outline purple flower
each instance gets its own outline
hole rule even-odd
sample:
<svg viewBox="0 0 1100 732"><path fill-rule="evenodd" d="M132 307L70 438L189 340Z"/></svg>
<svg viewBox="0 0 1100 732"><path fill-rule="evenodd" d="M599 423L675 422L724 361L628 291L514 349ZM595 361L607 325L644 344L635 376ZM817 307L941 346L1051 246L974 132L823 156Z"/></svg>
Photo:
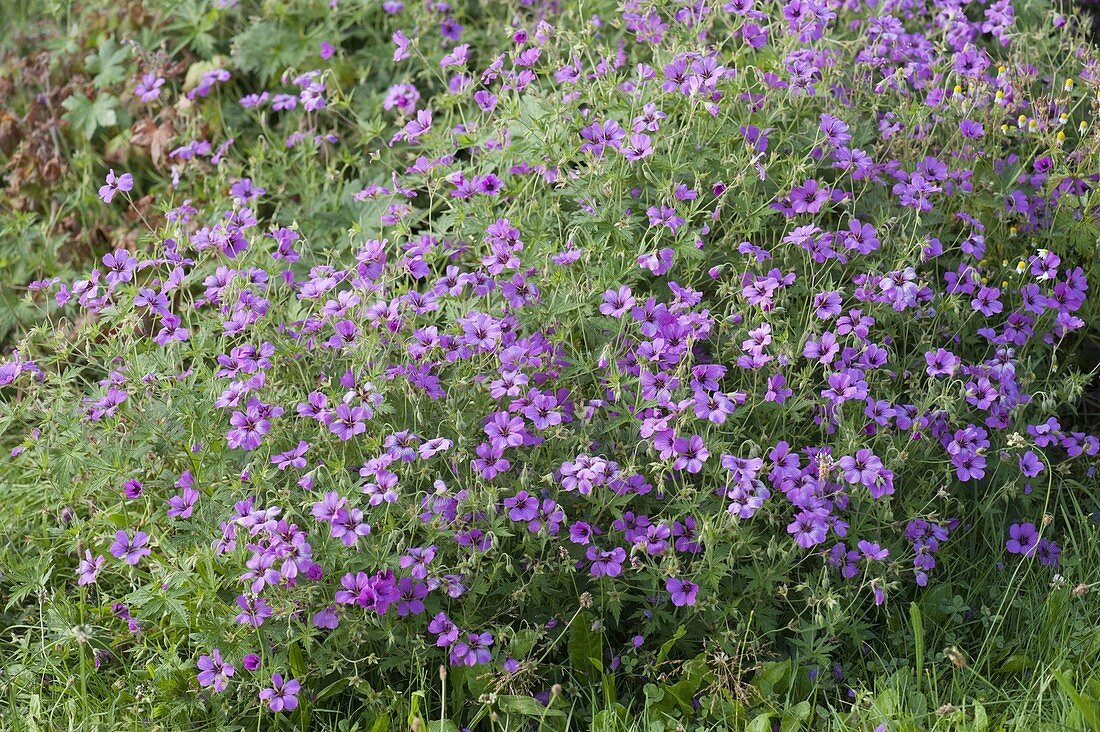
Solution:
<svg viewBox="0 0 1100 732"><path fill-rule="evenodd" d="M241 608L241 612L236 616L236 621L241 624L257 627L262 626L264 620L272 615L273 611L263 598L242 595L237 598L237 605Z"/></svg>
<svg viewBox="0 0 1100 732"><path fill-rule="evenodd" d="M428 628L429 632L437 636L436 643L436 647L445 648L452 646L457 640L462 631L449 619L445 613L441 612L435 615L429 623Z"/></svg>
<svg viewBox="0 0 1100 732"><path fill-rule="evenodd" d="M144 532L139 531L131 538L123 529L116 532L116 539L110 548L110 553L115 557L122 560L131 565L137 565L142 558L151 554L151 550L147 545L150 537Z"/></svg>
<svg viewBox="0 0 1100 732"><path fill-rule="evenodd" d="M327 421L330 431L336 435L343 441L350 440L353 436L366 432L366 421L372 416L368 408L361 406L352 407L345 403L341 403L328 415Z"/></svg>
<svg viewBox="0 0 1100 732"><path fill-rule="evenodd" d="M668 578L665 584L666 591L670 594L673 605L677 607L690 606L695 605L697 593L699 588L697 584L689 581L676 578Z"/></svg>
<svg viewBox="0 0 1100 732"><path fill-rule="evenodd" d="M135 88L134 92L140 99L144 103L148 103L158 98L161 92L161 88L165 83L164 77L159 77L154 73L145 73L142 78Z"/></svg>
<svg viewBox="0 0 1100 732"><path fill-rule="evenodd" d="M960 134L967 139L980 139L984 134L984 129L981 123L967 119L963 119L959 124Z"/></svg>
<svg viewBox="0 0 1100 732"><path fill-rule="evenodd" d="M600 550L595 544L589 546L586 552L587 559L592 562L590 569L591 575L595 577L618 577L622 572L622 564L626 559L626 553L623 548L617 547L609 551Z"/></svg>
<svg viewBox="0 0 1100 732"><path fill-rule="evenodd" d="M1031 522L1022 524L1012 524L1009 529L1009 538L1006 542L1006 548L1009 553L1029 556L1034 553L1039 542L1038 530Z"/></svg>
<svg viewBox="0 0 1100 732"><path fill-rule="evenodd" d="M106 184L99 189L99 197L106 203L110 203L116 193L120 191L125 192L132 190L133 186L133 178L131 174L127 173L117 176L114 170L110 169L106 177Z"/></svg>
<svg viewBox="0 0 1100 732"><path fill-rule="evenodd" d="M1003 304L997 299L1000 295L1000 290L996 288L992 288L983 286L979 290L975 297L971 300L971 304L974 309L987 317L1003 311Z"/></svg>
<svg viewBox="0 0 1100 732"><path fill-rule="evenodd" d="M654 149L652 138L643 132L631 135L627 143L621 146L621 151L624 157L628 160L634 162L653 155Z"/></svg>
<svg viewBox="0 0 1100 732"><path fill-rule="evenodd" d="M139 498L143 492L143 484L138 479L129 479L123 483L123 495L128 499L133 500Z"/></svg>
<svg viewBox="0 0 1100 732"><path fill-rule="evenodd" d="M1057 567L1060 562L1060 548L1058 544L1045 538L1040 540L1036 549L1036 555L1040 563L1045 566L1052 567Z"/></svg>
<svg viewBox="0 0 1100 732"><path fill-rule="evenodd" d="M542 430L554 425L561 424L564 418L558 408L557 398L549 394L539 394L531 399L529 404L522 413L530 420L536 429Z"/></svg>
<svg viewBox="0 0 1100 732"><path fill-rule="evenodd" d="M456 642L452 647L450 659L452 665L459 665L472 666L490 663L492 658L490 648L494 642L492 633L467 633L464 640Z"/></svg>
<svg viewBox="0 0 1100 732"><path fill-rule="evenodd" d="M271 462L276 465L280 471L285 470L290 467L294 467L299 469L307 467L307 462L304 457L309 447L309 443L303 440L301 440L296 447L291 450L276 455L271 458Z"/></svg>
<svg viewBox="0 0 1100 732"><path fill-rule="evenodd" d="M249 671L255 671L261 666L261 659L259 655L254 653L249 653L244 656L242 663L245 669Z"/></svg>
<svg viewBox="0 0 1100 732"><path fill-rule="evenodd" d="M885 560L889 555L889 550L882 547L877 543L860 540L857 545L860 551L867 560Z"/></svg>
<svg viewBox="0 0 1100 732"><path fill-rule="evenodd" d="M1045 465L1037 454L1033 450L1029 450L1020 456L1018 463L1021 473L1025 476L1031 478L1036 477L1045 470Z"/></svg>
<svg viewBox="0 0 1100 732"><path fill-rule="evenodd" d="M610 289L606 290L603 295L603 302L598 309L600 313L611 317L620 318L635 305L635 300L632 296L630 287L622 286L618 290Z"/></svg>
<svg viewBox="0 0 1100 732"><path fill-rule="evenodd" d="M168 517L185 519L190 518L199 495L198 491L188 484L183 489L182 494L170 497L168 500L169 509L167 513Z"/></svg>
<svg viewBox="0 0 1100 732"><path fill-rule="evenodd" d="M701 436L693 435L689 438L676 438L673 444L673 449L677 456L673 465L673 469L682 469L690 473L697 473L701 471L703 463L708 459L709 453Z"/></svg>
<svg viewBox="0 0 1100 732"><path fill-rule="evenodd" d="M790 206L794 213L818 213L825 202L829 200L830 195L828 190L821 187L817 181L812 179L806 179L801 186L794 187L789 194Z"/></svg>
<svg viewBox="0 0 1100 732"><path fill-rule="evenodd" d="M101 555L93 556L91 550L85 550L85 557L79 562L77 570L78 576L78 585L82 586L95 583L99 571L105 563L105 557Z"/></svg>
<svg viewBox="0 0 1100 732"><path fill-rule="evenodd" d="M420 137L427 133L431 128L433 120L432 114L430 110L423 109L418 111L415 119L411 120L405 125L403 129L394 135L391 143L401 140L405 140L410 144L416 144Z"/></svg>
<svg viewBox="0 0 1100 732"><path fill-rule="evenodd" d="M505 499L503 503L504 507L508 510L508 517L513 521L530 521L535 519L538 515L539 502L537 497L529 494L527 491L520 490L515 496Z"/></svg>
<svg viewBox="0 0 1100 732"><path fill-rule="evenodd" d="M933 351L926 352L924 357L927 365L926 371L929 376L952 376L961 363L961 360L949 351L942 348L938 348Z"/></svg>
<svg viewBox="0 0 1100 732"><path fill-rule="evenodd" d="M202 655L197 662L199 672L197 676L198 683L203 687L208 687L212 686L215 692L223 692L227 685L229 677L233 676L235 669L232 665L223 660L219 649L214 649L211 655Z"/></svg>
<svg viewBox="0 0 1100 732"><path fill-rule="evenodd" d="M301 685L299 681L292 679L284 680L281 674L275 673L272 677L272 686L261 690L258 695L261 700L267 702L269 707L274 712L291 711L298 707L298 695Z"/></svg>
<svg viewBox="0 0 1100 732"><path fill-rule="evenodd" d="M804 549L808 549L825 541L827 530L827 523L824 516L812 511L803 510L797 514L792 522L788 525L787 530L794 538L797 544Z"/></svg>

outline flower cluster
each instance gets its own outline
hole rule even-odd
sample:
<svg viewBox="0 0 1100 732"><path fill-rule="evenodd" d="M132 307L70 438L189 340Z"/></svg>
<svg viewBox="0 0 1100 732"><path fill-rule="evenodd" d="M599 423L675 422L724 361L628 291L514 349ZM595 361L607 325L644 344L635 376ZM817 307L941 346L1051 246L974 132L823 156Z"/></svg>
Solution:
<svg viewBox="0 0 1100 732"><path fill-rule="evenodd" d="M593 661L654 678L669 652L730 654L746 638L773 637L781 652L809 619L787 595L829 607L830 636L854 638L888 619L896 598L919 599L937 576L964 571L966 551L1001 542L1007 522L1040 515L1072 476L1093 479L1100 441L1054 409L1080 396L1080 376L1057 374L1058 356L1086 326L1088 263L1071 248L1038 247L1070 226L1100 227L1092 198L1100 137L1057 120L1080 110L1081 98L1015 55L1017 24L1010 0L998 0L974 20L955 2L899 9L811 0L651 3L629 1L588 24L541 19L479 48L447 4L383 8L395 75L376 93L379 118L345 122L362 111L331 44L315 70L284 73L275 86L217 67L181 95L196 108L225 102L241 127L220 141L182 140L170 155L179 197L158 199L164 215L147 251L113 250L83 280L36 283L61 309L86 316L77 367L97 375L74 387L55 378L71 365L46 349L21 353L0 368L3 391L70 407L82 431L111 456L87 467L111 476L112 496L83 517L74 582L112 599L135 628L167 565L217 586L200 609L229 651L197 649L197 685L220 693L245 684L274 712L292 712L330 669L301 669L288 647L306 637L348 670L362 660L418 654L477 678L573 663L586 675ZM1060 568L1071 500L1054 520L1012 524L1003 551ZM43 422L23 455L73 454L78 430L50 432ZM226 657L255 672L262 648L299 678L243 679ZM135 89L143 104L166 104L177 92L151 69ZM1066 64L1089 88L1100 88L1100 62L1083 53ZM140 188L133 176L108 172L101 199ZM242 163L270 154L303 167L291 173ZM302 200L299 174L341 201ZM593 635L598 658L573 659ZM430 22L432 42L409 40Z"/></svg>

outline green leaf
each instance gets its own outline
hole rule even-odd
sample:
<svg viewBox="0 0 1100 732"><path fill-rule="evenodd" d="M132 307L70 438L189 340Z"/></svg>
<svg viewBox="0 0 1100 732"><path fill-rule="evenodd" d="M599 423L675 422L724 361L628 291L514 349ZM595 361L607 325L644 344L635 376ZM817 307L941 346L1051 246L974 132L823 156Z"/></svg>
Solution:
<svg viewBox="0 0 1100 732"><path fill-rule="evenodd" d="M974 717L973 732L985 732L988 728L988 717L983 705L980 702L974 701Z"/></svg>
<svg viewBox="0 0 1100 732"><path fill-rule="evenodd" d="M453 722L449 720L431 720L427 725L429 732L459 732L458 726Z"/></svg>
<svg viewBox="0 0 1100 732"><path fill-rule="evenodd" d="M553 716L562 717L566 716L563 711L544 706L532 697L519 695L502 695L497 697L497 703L501 711L514 714L535 717Z"/></svg>
<svg viewBox="0 0 1100 732"><path fill-rule="evenodd" d="M769 712L764 712L753 719L746 727L746 732L770 732L771 728L771 722L772 714Z"/></svg>
<svg viewBox="0 0 1100 732"><path fill-rule="evenodd" d="M345 688L348 684L347 678L339 678L328 685L317 694L316 700L321 701L332 696L333 696Z"/></svg>
<svg viewBox="0 0 1100 732"><path fill-rule="evenodd" d="M803 701L785 710L782 714L780 724L780 732L795 732L803 728L804 724L809 720L812 714L812 708L809 702Z"/></svg>
<svg viewBox="0 0 1100 732"><path fill-rule="evenodd" d="M99 128L111 127L117 124L117 116L116 111L118 102L117 98L109 94L99 94L94 101L82 94L74 94L63 101L61 106L67 110L63 117L67 121L86 138L90 140Z"/></svg>
<svg viewBox="0 0 1100 732"><path fill-rule="evenodd" d="M686 628L682 623L669 640L662 644L655 664L659 665L665 661L676 642L684 636L686 632Z"/></svg>
<svg viewBox="0 0 1100 732"><path fill-rule="evenodd" d="M915 656L916 688L919 693L921 684L921 679L923 675L923 662L925 647L924 635L922 618L919 606L915 602L911 602L909 609L910 619L914 638Z"/></svg>
<svg viewBox="0 0 1100 732"><path fill-rule="evenodd" d="M298 677L302 677L306 675L308 669L302 655L300 645L296 642L289 644L288 653L291 670Z"/></svg>
<svg viewBox="0 0 1100 732"><path fill-rule="evenodd" d="M568 642L568 653L574 670L583 674L589 675L599 671L599 667L592 660L602 658L602 643L601 636L592 629L593 621L590 615L586 613L580 613L573 622L570 631Z"/></svg>
<svg viewBox="0 0 1100 732"><path fill-rule="evenodd" d="M130 56L131 52L130 48L125 46L120 47L114 40L108 39L99 48L97 53L88 55L85 59L86 70L94 75L93 82L98 89L123 81L126 76L125 63Z"/></svg>
<svg viewBox="0 0 1100 732"><path fill-rule="evenodd" d="M1052 674L1064 692L1070 699L1090 727L1094 730L1100 730L1100 711L1096 702L1082 695L1062 672L1052 669Z"/></svg>

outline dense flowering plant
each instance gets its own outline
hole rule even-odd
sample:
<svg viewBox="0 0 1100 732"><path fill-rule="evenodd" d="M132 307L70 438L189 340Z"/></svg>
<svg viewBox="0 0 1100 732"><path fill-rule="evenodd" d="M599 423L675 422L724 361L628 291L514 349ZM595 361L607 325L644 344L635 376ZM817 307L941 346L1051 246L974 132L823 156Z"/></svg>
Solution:
<svg viewBox="0 0 1100 732"><path fill-rule="evenodd" d="M82 278L31 283L50 325L32 330L0 368L0 398L19 441L9 459L57 502L55 524L37 549L54 569L46 581L80 595L61 612L95 617L94 660L113 674L138 673L167 700L148 715L307 714L357 693L384 710L394 694L426 688L408 713L476 725L487 712L546 714L595 688L640 704L642 684L666 683L664 714L734 719L756 700L744 690L761 660L793 659L842 706L885 630L924 605L932 613L941 583L967 583L977 553L999 563L999 588L1086 578L1064 537L1092 531L1087 509L1100 440L1067 419L1087 380L1060 357L1086 327L1100 141L1089 124L1100 88L1100 61L1058 20L1019 15L1011 2L629 2L527 6L506 24L439 3L314 4L329 35L279 68L248 44L195 65L183 80L148 60L134 68L133 103L181 122L162 170L102 170L101 205L141 211L142 243L109 250ZM952 636L992 665L1012 651L993 620ZM354 68L364 27L387 48L384 70ZM230 28L250 21L231 1L214 15Z"/></svg>

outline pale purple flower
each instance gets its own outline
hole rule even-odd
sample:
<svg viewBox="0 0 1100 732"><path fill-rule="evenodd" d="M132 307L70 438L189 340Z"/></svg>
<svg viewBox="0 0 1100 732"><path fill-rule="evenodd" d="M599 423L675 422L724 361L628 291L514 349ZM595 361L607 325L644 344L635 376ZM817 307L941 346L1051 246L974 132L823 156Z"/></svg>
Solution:
<svg viewBox="0 0 1100 732"><path fill-rule="evenodd" d="M110 203L117 192L129 192L133 187L133 178L131 174L127 173L117 176L114 170L110 169L106 177L106 182L99 190L99 197L106 203Z"/></svg>
<svg viewBox="0 0 1100 732"><path fill-rule="evenodd" d="M106 561L104 556L100 555L94 556L90 550L85 550L85 557L79 562L77 570L78 576L78 585L82 586L95 583L98 573Z"/></svg>
<svg viewBox="0 0 1100 732"><path fill-rule="evenodd" d="M145 73L133 92L140 98L143 103L148 103L158 98L161 92L161 88L165 83L164 77L159 77L154 73Z"/></svg>

